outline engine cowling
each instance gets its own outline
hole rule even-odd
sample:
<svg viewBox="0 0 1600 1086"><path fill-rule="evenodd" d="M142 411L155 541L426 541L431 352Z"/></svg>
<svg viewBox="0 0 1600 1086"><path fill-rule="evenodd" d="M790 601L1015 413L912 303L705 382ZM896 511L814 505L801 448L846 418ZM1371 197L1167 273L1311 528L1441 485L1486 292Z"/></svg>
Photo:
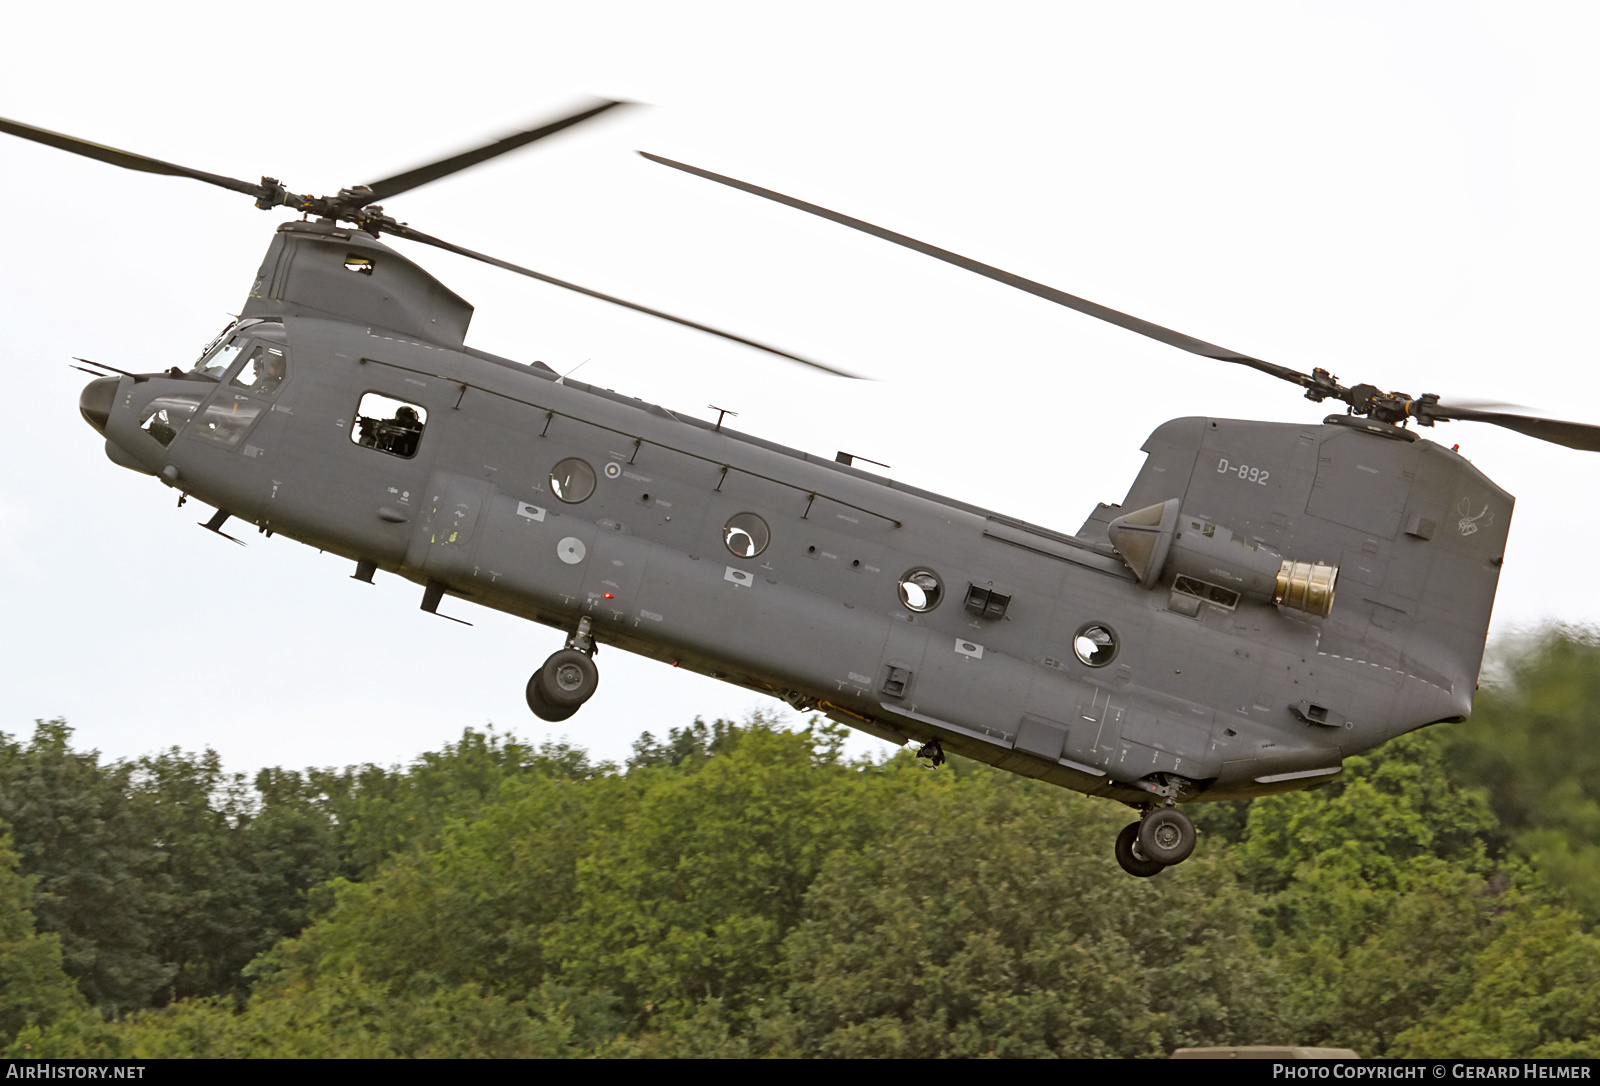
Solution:
<svg viewBox="0 0 1600 1086"><path fill-rule="evenodd" d="M1216 523L1180 512L1178 498L1128 513L1109 522L1107 536L1143 586L1150 587L1169 582L1175 590L1231 607L1242 598L1267 603L1315 615L1327 617L1333 604L1338 571L1335 566L1292 559Z"/></svg>

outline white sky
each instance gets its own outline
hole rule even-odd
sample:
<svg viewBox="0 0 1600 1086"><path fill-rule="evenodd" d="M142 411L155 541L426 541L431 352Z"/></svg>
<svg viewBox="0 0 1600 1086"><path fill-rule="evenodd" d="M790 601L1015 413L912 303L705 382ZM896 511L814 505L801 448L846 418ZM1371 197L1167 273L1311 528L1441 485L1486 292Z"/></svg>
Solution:
<svg viewBox="0 0 1600 1086"><path fill-rule="evenodd" d="M1189 414L1310 421L1328 412L1270 378L1178 352L837 226L648 163L631 152L644 148L810 199L1242 352L1398 389L1527 404L1576 421L1600 421L1600 373L1591 336L1600 236L1596 213L1597 21L1589 5L1452 3L1274 3L384 5L356 10L156 3L15 7L5 17L0 115L235 177L277 176L297 192L323 192L388 175L562 112L592 94L651 103L394 199L387 210L426 232L590 286L749 335L881 380L850 384L430 249L406 249L478 308L469 343L557 368L690 414L713 402L740 412L737 427L826 455L842 448L891 464L896 478L1071 531L1099 500L1118 501L1138 468L1143 437L1166 418ZM0 559L9 573L0 675L0 731L28 733L34 717L66 716L83 742L113 756L212 745L230 768L404 761L487 722L533 740L550 733L522 704L525 677L561 640L556 632L449 600L471 629L419 613L420 588L382 575L374 588L348 581L349 564L279 537L241 549L195 527L210 511L109 462L77 411L76 354L135 371L187 364L242 300L276 222L238 195L180 179L141 175L0 136L0 355L12 405L0 430ZM1495 628L1600 618L1600 583L1586 572L1590 541L1600 535L1600 459L1480 425L1436 430L1519 499ZM556 733L618 760L638 733L761 706L752 694L609 651L600 654L601 692Z"/></svg>

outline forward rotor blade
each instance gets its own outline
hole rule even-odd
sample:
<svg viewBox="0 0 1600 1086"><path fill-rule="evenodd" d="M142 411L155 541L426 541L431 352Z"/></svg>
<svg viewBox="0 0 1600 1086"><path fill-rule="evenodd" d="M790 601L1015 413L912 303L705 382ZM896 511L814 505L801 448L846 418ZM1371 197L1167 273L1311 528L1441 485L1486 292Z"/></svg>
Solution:
<svg viewBox="0 0 1600 1086"><path fill-rule="evenodd" d="M1600 452L1600 425L1578 423L1505 412L1489 411L1457 406L1439 404L1429 410L1428 415L1434 419L1482 422L1500 426L1535 438L1579 450Z"/></svg>
<svg viewBox="0 0 1600 1086"><path fill-rule="evenodd" d="M259 198L264 195L265 190L258 184L194 169L146 156L110 147L0 117L0 131L25 139L124 168L151 173L190 178Z"/></svg>
<svg viewBox="0 0 1600 1086"><path fill-rule="evenodd" d="M836 376L861 380L857 375L804 358L760 342L618 298L450 243L423 233L403 224L384 225L383 229L388 233L464 256L556 286L761 350Z"/></svg>
<svg viewBox="0 0 1600 1086"><path fill-rule="evenodd" d="M1188 352L1205 357L1247 366L1307 388L1316 385L1312 378L1295 370L1238 353L1155 324L861 220L767 189L646 152L639 151L642 156L654 162L789 206L905 247Z"/></svg>
<svg viewBox="0 0 1600 1086"><path fill-rule="evenodd" d="M134 377L140 376L128 371L80 357L73 356L74 361L84 363L88 366L92 366L124 376ZM73 368L83 369L83 367L75 366ZM103 374L97 374L97 376L103 376ZM83 372L89 372L87 369Z"/></svg>
<svg viewBox="0 0 1600 1086"><path fill-rule="evenodd" d="M490 143L373 183L368 188L372 191L363 204L386 199L513 150L583 122L610 110L631 103L607 100L562 118Z"/></svg>

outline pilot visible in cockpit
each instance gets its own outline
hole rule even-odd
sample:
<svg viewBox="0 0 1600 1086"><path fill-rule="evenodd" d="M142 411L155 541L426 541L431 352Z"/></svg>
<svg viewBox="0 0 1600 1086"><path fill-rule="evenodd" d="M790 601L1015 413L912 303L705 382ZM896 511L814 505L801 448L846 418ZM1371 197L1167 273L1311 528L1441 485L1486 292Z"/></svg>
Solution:
<svg viewBox="0 0 1600 1086"><path fill-rule="evenodd" d="M274 394L285 378L285 361L281 354L269 351L265 360L265 365L260 377L256 383L255 390L259 395L268 396Z"/></svg>

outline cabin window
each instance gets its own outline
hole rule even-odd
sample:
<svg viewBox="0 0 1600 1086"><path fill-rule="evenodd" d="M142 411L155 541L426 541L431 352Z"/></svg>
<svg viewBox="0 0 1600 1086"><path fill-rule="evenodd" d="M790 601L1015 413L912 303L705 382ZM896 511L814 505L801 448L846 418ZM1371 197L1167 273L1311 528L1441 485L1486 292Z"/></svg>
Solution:
<svg viewBox="0 0 1600 1086"><path fill-rule="evenodd" d="M375 266L372 258L356 254L348 254L344 262L344 267L349 271L366 275L372 275Z"/></svg>
<svg viewBox="0 0 1600 1086"><path fill-rule="evenodd" d="M362 396L351 432L351 440L357 444L403 458L414 457L426 424L427 414L425 408L370 391Z"/></svg>
<svg viewBox="0 0 1600 1086"><path fill-rule="evenodd" d="M559 462L550 472L551 489L558 499L569 504L579 503L590 497L596 489L597 477L592 467L583 460L576 458L568 458Z"/></svg>
<svg viewBox="0 0 1600 1086"><path fill-rule="evenodd" d="M1074 653L1081 662L1088 666L1097 668L1107 665L1115 658L1118 648L1118 640L1114 632L1108 626L1098 623L1089 623L1082 627L1074 637L1073 644Z"/></svg>
<svg viewBox="0 0 1600 1086"><path fill-rule="evenodd" d="M942 582L936 573L925 568L914 568L903 575L899 581L899 593L902 604L912 612L925 613L937 607L942 598L943 592Z"/></svg>
<svg viewBox="0 0 1600 1086"><path fill-rule="evenodd" d="M749 558L761 555L770 541L770 532L766 523L760 516L748 512L735 515L725 524L724 541L727 549L737 557Z"/></svg>

